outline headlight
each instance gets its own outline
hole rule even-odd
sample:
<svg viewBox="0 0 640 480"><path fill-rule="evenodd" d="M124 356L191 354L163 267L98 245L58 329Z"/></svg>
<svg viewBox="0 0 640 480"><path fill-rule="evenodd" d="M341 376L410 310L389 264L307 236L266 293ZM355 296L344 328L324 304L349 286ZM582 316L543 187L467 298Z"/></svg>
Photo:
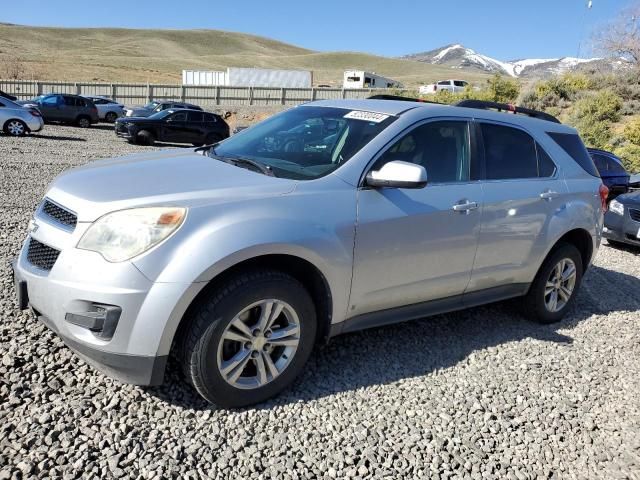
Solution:
<svg viewBox="0 0 640 480"><path fill-rule="evenodd" d="M109 262L121 262L132 258L146 251L163 241L179 228L186 215L186 209L177 207L151 207L123 210L107 214L95 221L87 230L78 243L77 248L98 252Z"/></svg>
<svg viewBox="0 0 640 480"><path fill-rule="evenodd" d="M612 200L609 204L609 210L613 213L620 215L624 215L624 205L619 202L616 200Z"/></svg>

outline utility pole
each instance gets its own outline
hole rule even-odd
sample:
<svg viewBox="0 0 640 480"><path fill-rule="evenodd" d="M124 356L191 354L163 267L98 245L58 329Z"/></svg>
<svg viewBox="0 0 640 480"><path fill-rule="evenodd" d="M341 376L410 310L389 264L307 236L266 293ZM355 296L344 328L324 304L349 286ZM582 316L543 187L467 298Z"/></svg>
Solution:
<svg viewBox="0 0 640 480"><path fill-rule="evenodd" d="M577 54L576 58L581 58L581 48L582 40L584 36L585 24L585 22L587 11L591 10L591 9L593 5L593 1L592 0L588 0L586 5L586 9L583 12L581 22L581 29L580 36L578 44Z"/></svg>

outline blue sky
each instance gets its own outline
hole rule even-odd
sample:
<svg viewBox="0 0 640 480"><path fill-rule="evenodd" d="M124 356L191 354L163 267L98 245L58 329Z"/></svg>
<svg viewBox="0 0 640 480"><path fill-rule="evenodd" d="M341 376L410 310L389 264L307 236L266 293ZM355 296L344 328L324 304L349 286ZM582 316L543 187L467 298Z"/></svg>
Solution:
<svg viewBox="0 0 640 480"><path fill-rule="evenodd" d="M451 43L461 43L482 53L504 60L519 58L576 56L581 39L583 56L589 53L591 32L617 14L631 0L593 0L593 9L586 11L587 0L471 0L445 1L373 0L366 1L306 0L253 1L189 0L107 0L102 1L52 0L29 0L25 3L4 1L0 11L0 22L34 25L77 27L173 28L177 29L206 28L245 32L277 39L315 50L361 51L390 56L427 50Z"/></svg>

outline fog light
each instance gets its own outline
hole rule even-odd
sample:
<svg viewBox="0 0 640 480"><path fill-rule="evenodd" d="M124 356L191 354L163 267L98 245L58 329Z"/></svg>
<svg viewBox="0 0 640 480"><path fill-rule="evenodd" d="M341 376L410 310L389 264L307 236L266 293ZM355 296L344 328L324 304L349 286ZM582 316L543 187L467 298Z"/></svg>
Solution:
<svg viewBox="0 0 640 480"><path fill-rule="evenodd" d="M90 310L86 312L74 313L66 313L65 320L71 323L88 329L98 336L104 338L108 338L112 337L115 330L121 314L121 308L116 306L97 304L93 304Z"/></svg>

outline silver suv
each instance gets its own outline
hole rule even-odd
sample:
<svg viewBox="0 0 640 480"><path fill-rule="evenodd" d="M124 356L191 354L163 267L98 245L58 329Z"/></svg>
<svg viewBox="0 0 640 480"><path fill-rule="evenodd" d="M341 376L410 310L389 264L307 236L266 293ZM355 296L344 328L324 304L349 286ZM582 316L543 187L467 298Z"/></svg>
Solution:
<svg viewBox="0 0 640 480"><path fill-rule="evenodd" d="M19 305L32 311L84 359L120 381L146 385L161 384L169 354L177 356L188 380L209 402L236 407L262 401L281 391L301 372L315 345L339 334L521 296L525 314L542 323L558 322L573 304L584 272L600 244L606 191L576 131L543 114L511 115L490 110L496 105L479 103L462 107L388 100L317 101L280 113L216 145L192 150L165 150L92 163L63 173L51 184L30 225L29 234L14 267Z"/></svg>

